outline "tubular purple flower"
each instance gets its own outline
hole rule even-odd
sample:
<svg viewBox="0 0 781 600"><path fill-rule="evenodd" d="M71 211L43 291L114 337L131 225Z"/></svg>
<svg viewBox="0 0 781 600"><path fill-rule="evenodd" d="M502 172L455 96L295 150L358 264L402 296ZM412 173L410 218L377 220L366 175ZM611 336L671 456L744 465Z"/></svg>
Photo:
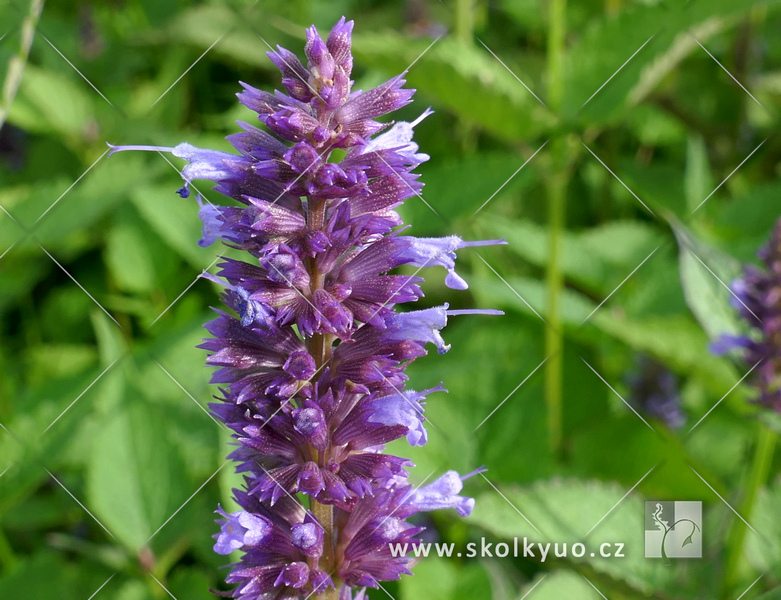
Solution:
<svg viewBox="0 0 781 600"><path fill-rule="evenodd" d="M271 132L240 122L241 131L227 137L237 154L201 149L184 142L174 147L112 146L112 153L125 150L167 151L184 160L182 197L187 197L191 180L205 179L236 205L218 206L198 200L203 228L201 246L218 240L245 253L245 259L222 258L217 275L201 275L224 288L222 299L227 308L205 326L211 336L201 343L221 394L209 408L232 431L236 447L229 456L244 479L243 489L233 490L241 510L229 514L219 508L221 531L215 536L217 553L243 552L227 578L233 598L318 598L322 600L367 600L364 589L409 572L413 559L391 554L389 543L417 544L421 528L405 520L420 511L454 508L461 516L471 513L475 500L461 496L462 480L453 470L418 491L408 481L409 460L384 452L385 445L404 436L412 447L426 444L425 399L443 386L417 392L406 387L406 366L427 353L426 345L432 342L441 354L449 349L440 333L451 315L502 313L491 310L450 310L446 305L399 313L398 306L421 299L423 278L392 273L400 265L445 267L448 287L465 290L467 284L455 271L456 251L465 247L499 244L504 240L466 242L456 236L423 239L401 234L402 221L394 209L423 188L414 169L429 158L412 139L415 127L433 112L428 108L413 122L384 123L374 120L410 103L413 93L400 76L365 92L350 89L352 22L341 18L324 41L313 26L306 31L305 64L283 47L267 54L281 73L285 92L267 93L242 82L238 98ZM307 497L308 509L300 504L296 493Z"/></svg>
<svg viewBox="0 0 781 600"><path fill-rule="evenodd" d="M429 485L414 491L406 501L409 505L414 507L417 511L429 511L447 508L455 508L461 517L470 515L474 507L474 499L458 496L463 487L463 480L480 471L480 470L462 477L456 471L449 471Z"/></svg>
<svg viewBox="0 0 781 600"><path fill-rule="evenodd" d="M457 236L450 236L442 238L425 238L403 237L396 238L410 243L399 256L408 264L422 268L432 266L443 266L448 272L445 282L448 287L461 290L468 288L468 284L455 271L456 250L466 247L505 244L504 239L483 241L465 242Z"/></svg>

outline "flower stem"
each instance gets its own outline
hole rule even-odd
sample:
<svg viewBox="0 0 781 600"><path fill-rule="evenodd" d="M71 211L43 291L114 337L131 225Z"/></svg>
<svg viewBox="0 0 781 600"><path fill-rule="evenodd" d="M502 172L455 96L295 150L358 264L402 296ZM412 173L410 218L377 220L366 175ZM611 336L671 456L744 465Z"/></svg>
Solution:
<svg viewBox="0 0 781 600"><path fill-rule="evenodd" d="M0 100L0 127L1 129L9 114L11 105L15 97L22 79L24 69L33 41L36 27L44 6L44 0L31 0L29 11L23 23L21 34L21 41L18 53L10 59L4 83L2 89L2 96Z"/></svg>
<svg viewBox="0 0 781 600"><path fill-rule="evenodd" d="M455 9L455 30L456 38L461 44L470 45L473 43L474 16L474 6L477 0L456 0Z"/></svg>
<svg viewBox="0 0 781 600"><path fill-rule="evenodd" d="M743 518L750 520L759 491L766 484L771 467L777 434L761 421L758 421L757 439L745 496L739 511ZM722 596L726 597L729 592L738 582L740 562L743 555L747 528L742 520L736 519L731 529L727 544L727 555L725 563L724 587Z"/></svg>
<svg viewBox="0 0 781 600"><path fill-rule="evenodd" d="M333 518L333 507L330 505L324 505L312 499L310 504L310 508L313 514L323 528L324 532L323 549L323 554L320 559L319 568L327 574L332 574L335 570ZM339 594L338 584L335 588L329 588L313 597L317 600L338 600Z"/></svg>
<svg viewBox="0 0 781 600"><path fill-rule="evenodd" d="M548 413L548 431L550 448L554 457L560 456L562 439L562 360L563 338L561 326L560 301L563 288L563 277L560 264L561 236L565 224L567 180L566 154L567 150L566 139L561 135L551 144L552 171L549 175L547 185L549 212L549 241L547 273L548 307L545 340L546 354L549 358L545 368L545 394ZM564 51L566 32L566 0L551 0L550 4L547 49L548 77L548 106L555 112L561 111L564 93Z"/></svg>
<svg viewBox="0 0 781 600"><path fill-rule="evenodd" d="M335 536L333 518L333 506L321 503L310 497L310 510L324 531L323 548L323 554L320 558L318 568L327 574L332 575L336 568L334 545ZM314 334L306 342L308 352L314 358L317 372L330 360L334 337L327 334ZM323 230L325 218L325 201L320 198L311 198L310 202L307 226L312 230ZM314 260L309 260L308 265L308 270L310 277L310 291L313 295L316 290L324 288L324 275L318 270ZM330 588L312 597L316 600L338 600L339 593L338 587ZM330 448L326 448L325 455L329 454Z"/></svg>

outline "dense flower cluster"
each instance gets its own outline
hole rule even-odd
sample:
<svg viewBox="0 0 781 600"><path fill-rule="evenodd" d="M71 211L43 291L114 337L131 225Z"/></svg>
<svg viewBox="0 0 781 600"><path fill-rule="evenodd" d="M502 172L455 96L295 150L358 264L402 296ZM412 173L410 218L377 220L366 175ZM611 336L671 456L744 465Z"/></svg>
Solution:
<svg viewBox="0 0 781 600"><path fill-rule="evenodd" d="M413 93L399 76L369 91L351 91L351 23L341 19L323 42L314 26L307 31L306 68L293 53L281 48L268 54L282 73L285 92L271 94L244 84L239 98L272 133L241 122L242 132L228 137L239 155L181 145L171 148L125 146L114 149L164 149L187 161L180 196L187 197L192 179L212 180L217 191L238 202L238 206L217 206L201 202L202 246L219 240L248 254L247 260L222 259L217 277L207 276L224 286L223 302L231 312L222 311L206 326L211 335L201 346L210 352L207 363L218 368L211 381L222 385L221 402L211 405L215 415L232 429L238 446L230 455L245 478L245 489L234 491L241 510L229 514L220 509L222 528L214 548L218 553L244 552L226 580L236 586L232 596L243 600L303 598L313 595L351 599L353 591L407 574L412 558L391 556L389 543L413 543L421 529L405 520L419 512L451 507L468 516L475 501L460 496L462 477L452 471L417 490L406 479L410 460L384 453L384 444L404 436L412 446L427 443L423 412L426 397L442 387L417 392L406 387L405 366L426 353L425 344L433 343L441 354L448 349L440 333L450 315L498 311L452 311L446 306L397 313L396 306L421 298L420 277L388 274L398 266L446 268L446 285L463 290L468 284L455 272L455 252L462 247L503 242L464 242L459 237L417 238L402 234L396 207L422 189L413 170L428 158L412 140L413 128L431 112L427 110L413 123L384 124L374 119L409 104ZM297 493L309 496L308 511L296 499Z"/></svg>
<svg viewBox="0 0 781 600"><path fill-rule="evenodd" d="M712 347L717 354L738 348L747 363L754 368L749 381L759 392L758 403L781 413L781 219L776 224L768 242L757 254L766 267L762 270L752 265L745 266L743 277L734 281L731 286L734 295L733 304L751 329L750 334L742 336L724 335Z"/></svg>

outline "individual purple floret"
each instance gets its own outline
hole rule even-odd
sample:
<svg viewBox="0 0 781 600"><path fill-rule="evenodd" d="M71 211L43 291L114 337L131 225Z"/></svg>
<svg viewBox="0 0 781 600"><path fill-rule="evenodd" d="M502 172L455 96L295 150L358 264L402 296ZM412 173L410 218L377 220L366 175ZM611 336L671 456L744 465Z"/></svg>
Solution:
<svg viewBox="0 0 781 600"><path fill-rule="evenodd" d="M215 415L232 430L236 447L230 455L244 479L244 490L233 490L240 509L229 514L219 507L221 529L213 549L220 554L242 553L227 577L234 598L249 600L299 598L366 600L365 589L409 572L413 558L392 551L392 544L415 545L422 528L405 520L420 512L451 508L464 517L471 512L475 500L461 496L462 478L453 470L418 490L407 479L411 461L385 452L385 445L404 436L413 447L427 443L425 406L428 395L444 390L443 386L417 392L407 387L406 368L433 344L441 354L449 349L440 332L450 317L465 314L502 314L492 310L449 310L448 305L403 312L398 307L423 297L419 272L425 267L444 266L448 287L465 290L467 283L455 270L456 251L469 246L499 244L504 241L467 242L458 237L418 238L401 233L402 220L395 209L423 189L413 169L429 158L412 140L414 128L432 112L427 110L412 122L383 123L374 119L408 105L413 94L400 76L368 91L352 90L351 22L341 18L324 42L313 26L307 30L306 65L282 47L268 55L282 73L283 92L268 93L244 84L238 98L270 132L239 122L242 131L227 137L238 154L197 148L185 142L174 147L122 146L116 150L165 150L186 161L180 195L187 198L192 180L207 179L235 204L217 207L198 198L203 229L202 246L218 241L246 253L244 259L222 258L217 275L203 275L224 288L222 299L228 311L216 310L217 317L205 326L211 335L199 346L208 351L207 365L217 367L211 382L221 384L219 402L210 405ZM393 270L405 265L416 270L410 275L393 274ZM307 495L306 509L295 495Z"/></svg>
<svg viewBox="0 0 781 600"><path fill-rule="evenodd" d="M769 241L757 253L758 258L762 261L764 268L747 265L744 270L743 277L732 282L731 288L734 295L732 303L750 329L750 333L742 336L723 335L713 343L711 348L714 353L722 354L732 350L738 350L747 364L754 368L748 381L759 391L757 401L763 406L781 412L781 321L781 219L775 225Z"/></svg>

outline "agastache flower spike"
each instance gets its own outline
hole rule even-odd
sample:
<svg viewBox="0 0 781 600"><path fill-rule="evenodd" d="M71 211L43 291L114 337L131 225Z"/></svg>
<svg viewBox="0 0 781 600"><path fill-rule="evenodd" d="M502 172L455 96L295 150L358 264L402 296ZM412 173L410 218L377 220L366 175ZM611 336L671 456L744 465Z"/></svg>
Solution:
<svg viewBox="0 0 781 600"><path fill-rule="evenodd" d="M399 313L399 306L422 298L421 277L392 274L398 266L445 267L448 287L465 290L467 283L455 270L456 251L472 246L502 244L503 240L468 242L458 237L420 238L400 234L401 219L394 209L423 188L413 170L428 158L412 140L414 128L433 112L427 108L415 121L389 124L374 120L410 103L413 93L400 76L365 92L352 89L351 22L341 18L324 41L313 26L306 31L305 63L283 47L267 54L280 71L285 92L267 93L244 83L238 97L271 132L240 122L241 131L228 137L237 154L197 148L185 142L173 147L112 146L112 151L137 150L167 151L186 161L181 197L187 197L192 180L205 179L236 205L212 205L197 197L203 228L202 246L218 240L247 254L244 260L223 258L217 275L201 275L224 288L222 300L229 312L221 311L205 326L211 335L199 346L208 351L207 365L217 367L211 382L221 384L219 401L211 405L212 412L233 431L237 447L230 455L244 477L244 489L233 491L240 509L229 514L219 507L221 529L213 549L219 554L244 553L227 577L232 597L247 600L302 598L367 600L365 589L409 572L413 558L393 555L389 544L418 544L421 528L405 521L418 512L451 508L464 517L472 511L474 500L461 496L463 478L451 471L419 490L408 481L409 460L383 452L385 444L404 436L413 447L427 443L425 402L428 395L445 389L441 386L419 392L406 387L406 366L426 353L429 342L441 353L450 349L440 334L450 316L470 314L503 314L494 310L449 310L448 305ZM306 509L296 498L297 493L309 497ZM342 161L331 160L336 149L341 150Z"/></svg>
<svg viewBox="0 0 781 600"><path fill-rule="evenodd" d="M732 282L731 288L733 293L732 303L750 330L748 335L723 335L711 345L713 353L722 354L734 349L740 353L748 366L754 368L748 380L757 389L757 401L763 406L781 413L781 219L775 225L769 241L757 254L764 268L758 268L752 265L745 266L743 277Z"/></svg>

